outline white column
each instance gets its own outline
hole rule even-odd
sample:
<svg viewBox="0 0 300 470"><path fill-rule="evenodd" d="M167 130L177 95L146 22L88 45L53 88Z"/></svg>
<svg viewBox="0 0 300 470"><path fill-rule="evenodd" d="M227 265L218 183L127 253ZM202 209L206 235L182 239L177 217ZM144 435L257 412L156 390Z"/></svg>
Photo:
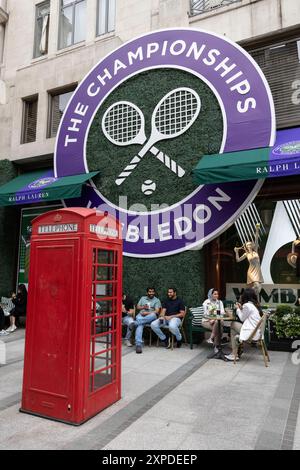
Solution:
<svg viewBox="0 0 300 470"><path fill-rule="evenodd" d="M5 104L6 102L6 89L5 82L1 80L2 75L3 63L4 46L5 36L5 24L8 18L6 10L7 6L7 1L5 0L0 0L0 104Z"/></svg>
<svg viewBox="0 0 300 470"><path fill-rule="evenodd" d="M4 24L0 24L0 67L2 66L3 60L4 40L5 36L5 26Z"/></svg>
<svg viewBox="0 0 300 470"><path fill-rule="evenodd" d="M4 41L5 33L5 24L8 19L7 10L6 11L7 5L7 0L0 0L0 67L1 67L3 60Z"/></svg>
<svg viewBox="0 0 300 470"><path fill-rule="evenodd" d="M97 0L88 0L86 8L87 8L86 13L86 44L93 43L96 35L97 9Z"/></svg>
<svg viewBox="0 0 300 470"><path fill-rule="evenodd" d="M56 53L58 49L58 38L59 28L60 6L60 0L52 0L50 3L50 20L49 27L48 50L48 58L56 54Z"/></svg>

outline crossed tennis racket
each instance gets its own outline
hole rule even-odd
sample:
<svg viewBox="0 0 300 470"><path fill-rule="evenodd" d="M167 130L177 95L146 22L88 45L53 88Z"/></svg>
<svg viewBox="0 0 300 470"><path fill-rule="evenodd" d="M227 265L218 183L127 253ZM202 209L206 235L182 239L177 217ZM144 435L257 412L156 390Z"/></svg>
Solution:
<svg viewBox="0 0 300 470"><path fill-rule="evenodd" d="M199 114L201 107L201 101L199 96L194 90L185 87L181 87L173 90L165 95L158 103L153 112L151 122L152 128L150 137L148 140L145 133L145 119L143 113L137 106L130 102L126 101L120 101L115 103L107 109L102 118L102 130L107 139L114 144L120 146L125 146L135 144L139 144L143 145L142 149L134 156L130 162L119 175L115 181L117 185L121 185L137 166L145 155L149 151L168 168L180 178L185 174L185 170L167 155L158 149L155 144L160 141L177 137L183 134L193 125Z"/></svg>

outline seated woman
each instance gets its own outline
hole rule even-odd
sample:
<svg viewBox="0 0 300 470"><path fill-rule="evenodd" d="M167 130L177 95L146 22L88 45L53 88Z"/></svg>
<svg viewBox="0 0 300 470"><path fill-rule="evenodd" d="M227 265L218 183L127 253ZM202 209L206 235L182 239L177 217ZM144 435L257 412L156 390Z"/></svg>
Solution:
<svg viewBox="0 0 300 470"><path fill-rule="evenodd" d="M15 323L16 319L20 317L20 316L24 316L26 315L27 303L27 290L25 285L21 283L18 287L17 294L13 293L11 299L15 307L11 310L10 315L10 326L6 331L10 333L14 332L17 328Z"/></svg>
<svg viewBox="0 0 300 470"><path fill-rule="evenodd" d="M232 322L231 327L231 335L232 353L226 356L227 360L233 361L237 352L240 357L239 349L239 345L237 339L241 342L243 341L247 341L257 326L257 325L261 319L262 310L261 310L255 290L251 288L246 288L241 297L241 303L236 303L237 310L237 314L240 319L242 323L236 322ZM255 341L259 339L260 335L260 331L258 330L253 339Z"/></svg>
<svg viewBox="0 0 300 470"><path fill-rule="evenodd" d="M204 309L204 316L213 315L217 314L216 313L218 309L221 314L225 314L223 302L219 298L219 293L217 289L211 288L208 293L208 299L204 301L203 305ZM214 344L217 346L216 341L218 337L218 325L217 321L204 318L202 320L202 326L207 329L212 331L210 338L206 341L210 344Z"/></svg>

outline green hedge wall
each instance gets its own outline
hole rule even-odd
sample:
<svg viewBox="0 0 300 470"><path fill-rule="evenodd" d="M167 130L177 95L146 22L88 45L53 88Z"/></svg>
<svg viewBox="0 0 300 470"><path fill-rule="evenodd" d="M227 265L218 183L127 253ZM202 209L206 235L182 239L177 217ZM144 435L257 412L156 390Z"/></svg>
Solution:
<svg viewBox="0 0 300 470"><path fill-rule="evenodd" d="M160 300L166 298L166 292L169 287L176 287L178 291L178 296L182 298L187 306L196 306L202 303L205 295L204 288L204 274L203 251L188 251L175 255L167 257L148 259L144 259L124 257L124 273L123 280L125 292L133 296L136 303L142 295L145 295L146 287L155 287Z"/></svg>
<svg viewBox="0 0 300 470"><path fill-rule="evenodd" d="M87 162L90 171L101 170L95 182L102 194L113 203L118 205L120 196L126 195L128 200L128 207L137 203L143 204L149 209L151 204L173 204L181 200L195 190L195 186L192 180L191 171L203 154L217 153L221 146L223 131L223 120L218 101L209 87L196 77L186 72L170 69L146 71L128 80L110 94L96 114L91 127L87 143ZM151 119L153 111L161 99L169 92L179 87L188 87L197 92L201 100L201 110L195 123L182 135L174 139L168 139L157 142L155 146L181 165L186 171L185 175L180 179L153 156L149 152L120 187L115 184L115 179L141 148L139 144L120 146L114 144L107 139L102 131L102 118L106 110L117 101L129 101L139 107L145 118L145 133L148 138L151 133ZM143 194L141 188L144 181L149 179L153 180L157 184L157 189L150 197Z"/></svg>
<svg viewBox="0 0 300 470"><path fill-rule="evenodd" d="M20 212L18 208L14 207L0 207L0 296L6 296L12 292L10 291L15 290L14 282L16 271L16 261L18 249L18 232ZM16 172L12 163L8 160L0 160L0 185L4 184L16 176Z"/></svg>
<svg viewBox="0 0 300 470"><path fill-rule="evenodd" d="M156 69L144 72L127 80L109 95L96 114L90 130L87 142L87 163L90 171L100 170L100 174L95 183L103 195L114 204L118 205L119 197L126 195L128 207L137 203L145 205L147 210L151 210L151 204L164 204L171 205L178 202L195 190L190 171L197 163L203 154L218 152L222 141L223 125L222 114L217 100L210 88L197 77L184 71L173 69ZM189 87L197 92L201 100L201 109L198 119L188 131L175 139L159 141L155 146L167 154L185 169L186 173L181 180L154 157L148 153L121 186L115 185L115 179L137 152L141 149L141 145L118 146L110 142L102 131L102 118L108 107L118 101L130 101L140 108L145 117L145 133L148 138L151 133L151 116L158 102L169 92L179 87ZM154 285L160 297L164 298L168 285L177 287L179 296L183 298L188 306L200 305L205 297L204 286L205 281L203 251L188 251L180 254L159 258L150 259L124 258L124 290L136 300L143 295L147 286ZM142 183L149 178L157 184L157 190L150 196L145 196L141 190Z"/></svg>

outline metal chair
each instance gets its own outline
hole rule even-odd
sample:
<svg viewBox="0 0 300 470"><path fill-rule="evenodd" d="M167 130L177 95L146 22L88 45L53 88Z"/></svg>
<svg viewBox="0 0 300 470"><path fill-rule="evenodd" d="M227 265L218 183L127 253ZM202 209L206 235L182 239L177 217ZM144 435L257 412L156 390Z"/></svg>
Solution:
<svg viewBox="0 0 300 470"><path fill-rule="evenodd" d="M268 313L264 313L261 319L254 330L253 331L248 339L239 343L242 345L245 343L251 344L253 342L260 346L264 360L265 366L268 367L268 362L270 362L270 358L268 352L265 340L265 333L266 325L268 317ZM253 339L258 331L259 330L260 331L260 335L259 339L254 341ZM238 355L238 351L236 351L234 355L234 364L236 364L236 360Z"/></svg>
<svg viewBox="0 0 300 470"><path fill-rule="evenodd" d="M202 306L198 306L200 307L190 308L187 317L187 328L189 339L190 345L190 349L193 349L193 333L199 333L212 332L209 330L202 326L202 321L204 314L204 307Z"/></svg>

